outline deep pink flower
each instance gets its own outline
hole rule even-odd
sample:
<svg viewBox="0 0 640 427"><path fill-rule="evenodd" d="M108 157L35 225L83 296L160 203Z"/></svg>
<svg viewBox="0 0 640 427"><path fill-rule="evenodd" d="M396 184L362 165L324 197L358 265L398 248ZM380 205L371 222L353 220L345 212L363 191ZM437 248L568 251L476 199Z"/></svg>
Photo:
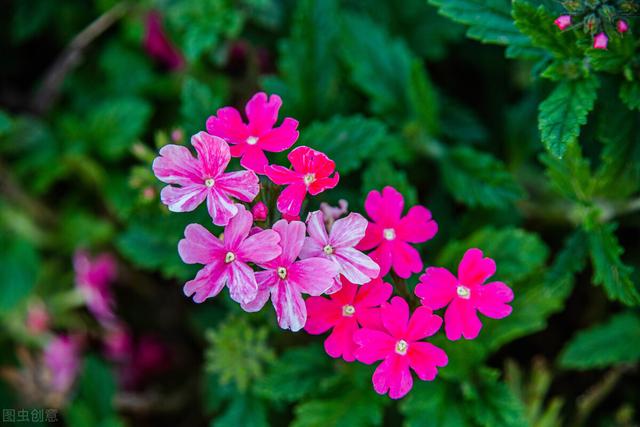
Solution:
<svg viewBox="0 0 640 427"><path fill-rule="evenodd" d="M267 218L268 213L268 209L266 205L262 202L257 202L252 208L252 213L255 221L265 221Z"/></svg>
<svg viewBox="0 0 640 427"><path fill-rule="evenodd" d="M291 118L285 118L280 126L274 128L282 102L278 95L271 95L268 99L266 93L260 92L254 95L246 105L245 110L249 124L243 123L240 113L234 107L225 107L218 110L217 115L209 117L206 124L207 132L222 138L231 144L231 153L233 157L241 157L240 165L262 175L264 169L269 163L264 151L273 152L281 152L291 147L297 139L299 134L297 130L298 122Z"/></svg>
<svg viewBox="0 0 640 427"><path fill-rule="evenodd" d="M293 170L277 165L270 165L265 168L265 173L275 184L288 186L280 194L277 201L277 207L280 212L287 215L298 215L307 192L314 196L328 189L334 188L338 184L339 176L337 172L331 177L335 169L335 163L324 154L305 146L300 146L290 152L287 157L293 166Z"/></svg>
<svg viewBox="0 0 640 427"><path fill-rule="evenodd" d="M176 212L192 211L206 199L209 213L214 223L221 226L226 225L237 212L237 208L230 197L234 197L245 202L251 202L259 192L259 178L251 171L224 172L230 160L230 154L229 147L225 141L217 137L209 135L205 132L200 132L192 137L191 142L198 154L198 159L194 158L188 148L172 144L166 145L160 150L160 156L153 161L153 169L157 178L165 183L178 185L177 187L170 185L163 187L161 194L162 202L168 206L171 211Z"/></svg>
<svg viewBox="0 0 640 427"><path fill-rule="evenodd" d="M45 306L41 301L30 303L27 310L27 315L25 323L27 329L31 334L36 335L40 335L48 329L50 320L50 316Z"/></svg>
<svg viewBox="0 0 640 427"><path fill-rule="evenodd" d="M364 237L367 226L367 220L358 213L352 213L348 216L336 221L328 234L324 221L324 214L320 211L310 212L307 221L307 230L309 237L305 238L305 242L300 255L301 259L316 257L326 258L336 264L338 268L338 274L334 279L334 283L327 293L333 293L341 288L340 273L349 281L356 284L363 284L378 276L380 268L370 257L355 249L355 245Z"/></svg>
<svg viewBox="0 0 640 427"><path fill-rule="evenodd" d="M380 360L384 360L376 369L372 378L375 391L380 394L388 394L393 399L398 399L406 395L411 389L413 385L413 380L410 368L415 372L421 380L429 381L434 380L438 372L438 367L447 366L448 358L445 352L432 344L421 340L436 333L442 324L442 319L426 307L418 307L410 318L408 303L402 297L394 297L390 303L384 303L380 310L381 318L383 327L379 330L366 327L355 332L354 339L358 347L355 353L356 359L368 365Z"/></svg>
<svg viewBox="0 0 640 427"><path fill-rule="evenodd" d="M270 297L276 312L279 326L284 329L289 329L295 332L301 329L305 324L307 316L305 303L302 297L302 292L316 297L325 292L332 284L333 278L338 272L337 266L331 261L317 257L296 261L302 249L305 236L305 224L299 221L293 221L289 223L285 220L279 220L274 224L273 228L280 236L281 255L271 261L258 264L266 270L255 273L258 286L258 291L255 300L242 304L243 309L250 312L259 311Z"/></svg>
<svg viewBox="0 0 640 427"><path fill-rule="evenodd" d="M415 206L410 209L405 217L401 217L404 207L404 200L402 195L392 187L388 186L383 189L382 194L376 190L369 193L365 202L365 210L373 221L368 224L365 236L357 246L358 249L367 250L375 248L369 255L380 267L380 275L384 276L393 268L396 274L402 278L408 278L413 273L421 272L423 266L419 252L408 243L421 243L433 238L438 229L437 223L433 220L430 211L422 206Z"/></svg>
<svg viewBox="0 0 640 427"><path fill-rule="evenodd" d="M616 28L619 33L622 34L626 33L627 32L629 28L627 22L624 20L618 20L616 24Z"/></svg>
<svg viewBox="0 0 640 427"><path fill-rule="evenodd" d="M110 287L116 276L116 262L110 254L103 253L92 260L86 251L82 250L77 250L73 259L76 286L83 296L88 309L96 318L100 322L104 324L109 324L115 320L115 315L113 311L114 302Z"/></svg>
<svg viewBox="0 0 640 427"><path fill-rule="evenodd" d="M104 352L106 357L111 360L119 362L122 362L131 358L132 356L134 343L132 334L124 324L119 323L108 330L103 340Z"/></svg>
<svg viewBox="0 0 640 427"><path fill-rule="evenodd" d="M594 37L594 42L593 47L596 49L601 49L606 50L607 48L608 43L608 39L607 35L603 32L601 32Z"/></svg>
<svg viewBox="0 0 640 427"><path fill-rule="evenodd" d="M560 30L564 30L570 26L571 24L571 16L569 15L562 15L557 18L554 22L554 23Z"/></svg>
<svg viewBox="0 0 640 427"><path fill-rule="evenodd" d="M258 290L255 274L247 262L262 263L272 260L280 254L281 250L278 244L280 237L274 230L265 230L249 236L253 221L252 215L242 205L238 205L238 213L229 222L224 232L223 240L218 239L202 226L198 224L189 224L185 230L185 238L180 241L178 247L179 254L184 262L190 264L197 263L206 265L197 274L195 278L184 285L184 293L188 296L194 295L193 300L199 304L206 299L217 295L225 285L229 288L230 295L233 300L240 303L245 303L254 299Z"/></svg>
<svg viewBox="0 0 640 427"><path fill-rule="evenodd" d="M171 70L181 69L184 65L184 60L180 52L172 43L167 36L163 27L161 15L155 11L148 14L145 21L145 26L144 47L148 54L160 62Z"/></svg>
<svg viewBox="0 0 640 427"><path fill-rule="evenodd" d="M53 338L47 345L44 350L43 357L43 361L50 377L51 388L57 392L66 393L72 386L80 370L80 343L73 337L66 335L60 335Z"/></svg>
<svg viewBox="0 0 640 427"><path fill-rule="evenodd" d="M373 329L381 329L381 324L379 306L387 301L391 295L393 290L392 286L380 279L376 279L366 284L359 286L350 282L343 277L341 289L337 292L332 294L329 299L320 296L309 298L305 301L308 317L304 330L313 335L321 334L332 328L331 333L324 342L325 351L332 357L336 358L343 357L345 361L355 361L354 353L357 347L353 339L353 335L361 326Z"/></svg>
<svg viewBox="0 0 640 427"><path fill-rule="evenodd" d="M445 314L445 329L448 340L458 340L462 335L466 339L473 339L477 337L482 325L477 315L476 310L488 317L496 319L504 318L510 314L513 308L506 304L513 300L513 292L507 285L501 282L493 282L483 285L486 280L495 273L496 267L495 262L489 258L484 258L481 250L473 248L466 251L459 265L457 278L445 268L431 267L420 277L420 282L416 287L415 292L421 299L423 305L435 310L448 305Z"/></svg>

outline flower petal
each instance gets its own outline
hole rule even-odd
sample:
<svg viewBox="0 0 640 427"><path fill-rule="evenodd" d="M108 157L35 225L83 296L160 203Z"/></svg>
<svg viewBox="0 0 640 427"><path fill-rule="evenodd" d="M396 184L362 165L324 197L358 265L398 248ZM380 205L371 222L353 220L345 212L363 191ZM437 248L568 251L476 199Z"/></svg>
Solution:
<svg viewBox="0 0 640 427"><path fill-rule="evenodd" d="M456 297L457 279L447 269L438 267L431 267L426 269L425 273L420 278L420 282L415 289L415 294L421 298L422 304L434 310L439 309L449 304L454 297Z"/></svg>
<svg viewBox="0 0 640 427"><path fill-rule="evenodd" d="M373 375L372 380L376 392L380 394L385 394L389 391L389 397L393 399L399 399L405 396L411 389L413 385L413 379L409 367L408 358L395 355L391 355L377 367Z"/></svg>
<svg viewBox="0 0 640 427"><path fill-rule="evenodd" d="M401 297L397 296L391 299L390 303L386 303L381 306L381 312L382 322L387 331L394 337L400 339L405 338L407 328L409 320L409 307L407 301Z"/></svg>
<svg viewBox="0 0 640 427"><path fill-rule="evenodd" d="M277 95L272 95L268 98L264 92L258 92L247 102L245 109L246 114L249 121L249 127L251 135L256 136L260 136L271 129L277 120L279 110L281 106L282 102L281 98Z"/></svg>
<svg viewBox="0 0 640 427"><path fill-rule="evenodd" d="M237 205L232 202L224 193L216 188L210 188L207 197L207 208L212 220L215 225L223 226L227 225L230 220L238 211Z"/></svg>
<svg viewBox="0 0 640 427"><path fill-rule="evenodd" d="M393 257L392 250L392 245L387 241L383 241L375 250L369 253L370 258L377 264L379 265L380 269L379 277L383 277L388 274L391 268L392 261Z"/></svg>
<svg viewBox="0 0 640 427"><path fill-rule="evenodd" d="M281 192L277 200L277 207L280 212L286 215L293 216L297 216L301 209L306 193L306 188L304 184L296 183L288 186Z"/></svg>
<svg viewBox="0 0 640 427"><path fill-rule="evenodd" d="M233 144L244 142L250 135L247 127L243 122L240 114L234 107L225 107L217 110L217 117L213 116L209 117L206 123L207 133L220 137Z"/></svg>
<svg viewBox="0 0 640 427"><path fill-rule="evenodd" d="M342 287L338 292L331 294L331 299L341 306L348 304L354 304L354 299L356 295L359 291L359 286L356 285L350 282L343 277L341 277L341 281Z"/></svg>
<svg viewBox="0 0 640 427"><path fill-rule="evenodd" d="M193 295L193 302L200 303L208 298L215 297L222 289L225 285L228 277L226 265L225 263L216 259L211 263L199 270L195 278L184 285L183 291L188 298Z"/></svg>
<svg viewBox="0 0 640 427"><path fill-rule="evenodd" d="M477 337L482 326L474 307L470 300L466 300L459 298L455 298L448 307L445 312L445 329L446 335L449 340L458 340L462 335L466 339L473 339Z"/></svg>
<svg viewBox="0 0 640 427"><path fill-rule="evenodd" d="M163 204L167 205L170 211L175 212L188 212L192 211L200 205L206 197L207 195L206 187L203 185L195 184L191 184L183 187L165 186L161 192L161 200Z"/></svg>
<svg viewBox="0 0 640 427"><path fill-rule="evenodd" d="M290 283L286 280L280 280L276 288L272 290L272 300L276 313L279 326L283 329L289 329L294 332L298 331L304 327L306 320L306 308L304 300L294 284Z"/></svg>
<svg viewBox="0 0 640 427"><path fill-rule="evenodd" d="M279 282L277 274L272 270L267 270L265 271L260 271L255 274L256 281L258 288L255 298L249 302L241 303L241 308L248 312L255 312L260 311L268 300L271 294L271 289Z"/></svg>
<svg viewBox="0 0 640 427"><path fill-rule="evenodd" d="M441 317L434 314L430 308L424 306L416 308L416 309L411 317L407 328L406 335L407 339L411 341L417 341L429 336L433 335L439 330L442 325L443 321Z"/></svg>
<svg viewBox="0 0 640 427"><path fill-rule="evenodd" d="M512 311L512 306L506 305L514 299L513 291L505 284L501 282L492 282L485 285L474 288L475 296L472 296L476 307L482 314L490 318L499 319L508 316Z"/></svg>
<svg viewBox="0 0 640 427"><path fill-rule="evenodd" d="M160 181L171 184L190 185L194 183L202 183L202 173L200 169L200 163L192 154L187 147L171 144L162 147L159 152L160 156L155 158L152 167L155 175Z"/></svg>
<svg viewBox="0 0 640 427"><path fill-rule="evenodd" d="M383 189L382 193L374 190L369 193L365 202L365 210L371 219L383 226L395 227L399 221L404 207L404 197L395 188L388 186Z"/></svg>
<svg viewBox="0 0 640 427"><path fill-rule="evenodd" d="M310 237L324 247L325 245L329 244L329 237L326 230L326 226L324 220L324 214L320 211L309 212L306 222L307 226L307 232Z"/></svg>
<svg viewBox="0 0 640 427"><path fill-rule="evenodd" d="M398 274L399 277L406 279L410 277L413 273L417 273L421 271L423 267L423 264L419 253L417 250L407 243L399 240L395 240L391 242L392 246L392 263L394 271Z"/></svg>
<svg viewBox="0 0 640 427"><path fill-rule="evenodd" d="M391 284L384 282L380 279L375 279L359 287L357 295L355 299L355 304L359 307L378 307L383 303L387 302L393 291L393 288Z"/></svg>
<svg viewBox="0 0 640 427"><path fill-rule="evenodd" d="M483 252L479 249L473 248L466 251L458 268L458 277L460 282L465 285L473 287L483 283L491 276L495 274L496 268L495 262L489 258L483 258Z"/></svg>
<svg viewBox="0 0 640 427"><path fill-rule="evenodd" d="M185 238L181 240L178 245L178 251L181 258L186 264L208 264L214 261L217 253L223 250L222 242L200 224L189 224L184 231Z"/></svg>
<svg viewBox="0 0 640 427"><path fill-rule="evenodd" d="M375 248L383 242L383 228L380 226L372 222L368 222L365 235L356 246L357 249L362 250L369 250Z"/></svg>
<svg viewBox="0 0 640 427"><path fill-rule="evenodd" d="M448 358L445 352L438 347L426 342L414 342L410 344L407 355L409 360L409 365L416 373L421 380L426 381L430 381L434 380L438 373L438 367L445 367L448 363Z"/></svg>
<svg viewBox="0 0 640 427"><path fill-rule="evenodd" d="M295 143L300 133L297 131L298 121L291 118L285 118L280 126L269 131L268 131L259 138L258 145L261 149L271 152L280 152L288 149Z"/></svg>
<svg viewBox="0 0 640 427"><path fill-rule="evenodd" d="M249 213L243 205L237 204L239 205L235 205L237 212L229 222L224 231L223 245L226 249L234 252L238 252L241 244L247 237L253 224L253 218L250 212Z"/></svg>
<svg viewBox="0 0 640 427"><path fill-rule="evenodd" d="M279 165L269 165L264 168L264 172L275 184L280 185L287 185L296 183L300 184L303 182L301 176L297 173L289 169Z"/></svg>
<svg viewBox="0 0 640 427"><path fill-rule="evenodd" d="M245 202L251 202L256 197L260 190L259 183L259 179L254 172L250 171L235 171L237 172L225 173L218 177L215 184L216 187L225 193Z"/></svg>
<svg viewBox="0 0 640 427"><path fill-rule="evenodd" d="M412 243L421 243L433 238L437 234L438 228L437 223L433 220L429 210L422 206L414 206L409 211L407 215L401 219L395 229L398 238L404 241Z"/></svg>
<svg viewBox="0 0 640 427"><path fill-rule="evenodd" d="M336 325L331 333L324 342L324 347L328 355L334 358L342 357L346 362L351 362L355 360L355 352L358 347L353 338L354 333L359 329L357 323L354 318L345 318Z"/></svg>
<svg viewBox="0 0 640 427"><path fill-rule="evenodd" d="M317 295L317 297L308 297L305 302L307 311L307 321L304 328L306 332L315 335L323 333L338 324L342 318L342 310L341 306L333 301Z"/></svg>
<svg viewBox="0 0 640 427"><path fill-rule="evenodd" d="M296 284L297 289L312 296L320 295L330 288L333 283L333 279L338 273L338 269L335 263L323 258L315 257L301 260L290 265L288 269L288 282Z"/></svg>
<svg viewBox="0 0 640 427"><path fill-rule="evenodd" d="M324 250L325 245L311 237L306 237L303 246L299 255L300 259L304 259L312 257L326 257Z"/></svg>
<svg viewBox="0 0 640 427"><path fill-rule="evenodd" d="M272 230L264 230L252 235L241 243L237 254L239 258L252 262L260 264L263 264L274 259L280 255L282 251L281 247L277 244L280 242L280 235Z"/></svg>
<svg viewBox="0 0 640 427"><path fill-rule="evenodd" d="M228 144L222 139L216 136L214 136L202 131L191 137L191 142L198 154L198 158L201 163L202 178L215 178L224 172L229 162L231 157Z"/></svg>
<svg viewBox="0 0 640 427"><path fill-rule="evenodd" d="M310 184L308 190L310 194L314 196L322 192L327 189L331 189L336 187L339 182L340 176L338 172L336 172L333 177L329 177L321 178L317 179Z"/></svg>
<svg viewBox="0 0 640 427"><path fill-rule="evenodd" d="M331 228L330 239L331 246L335 248L344 247L353 247L357 244L364 238L367 228L368 222L361 214L351 212L347 217L336 220Z"/></svg>
<svg viewBox="0 0 640 427"><path fill-rule="evenodd" d="M358 284L363 284L378 276L380 271L380 267L370 257L355 249L350 247L343 247L335 250L334 257L337 261L340 267L340 273L344 275L350 282Z"/></svg>
<svg viewBox="0 0 640 427"><path fill-rule="evenodd" d="M304 223L297 221L288 222L285 220L279 220L273 225L272 229L280 235L280 245L282 249L282 253L280 257L280 263L287 267L294 262L298 257L304 243L305 233L306 229Z"/></svg>
<svg viewBox="0 0 640 427"><path fill-rule="evenodd" d="M269 163L267 158L263 151L260 147L256 146L251 146L247 145L244 150L240 163L243 167L249 170L259 174L264 174L265 167L267 167Z"/></svg>
<svg viewBox="0 0 640 427"><path fill-rule="evenodd" d="M353 339L358 346L355 352L355 356L358 361L367 364L371 364L379 360L385 359L388 355L394 351L396 340L385 332L378 330L364 328L354 332Z"/></svg>
<svg viewBox="0 0 640 427"><path fill-rule="evenodd" d="M229 276L228 286L231 299L239 303L249 303L255 299L258 291L258 287L253 269L243 262L237 260L229 264L228 272Z"/></svg>

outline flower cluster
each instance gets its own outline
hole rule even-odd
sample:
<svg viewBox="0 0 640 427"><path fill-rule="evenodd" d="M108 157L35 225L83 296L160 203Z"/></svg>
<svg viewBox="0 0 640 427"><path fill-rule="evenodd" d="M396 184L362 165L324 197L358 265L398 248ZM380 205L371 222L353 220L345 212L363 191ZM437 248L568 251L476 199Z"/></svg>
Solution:
<svg viewBox="0 0 640 427"><path fill-rule="evenodd" d="M281 152L290 149L298 138L297 121L288 117L276 128L281 99L258 92L246 105L247 124L236 109L226 106L207 120L207 131L196 134L191 141L197 153L195 158L185 146L165 145L152 165L155 175L168 185L161 191L161 201L175 212L192 211L205 200L213 224L224 228L218 236L200 224L188 224L177 250L185 263L204 265L195 278L184 285L184 293L198 303L216 296L226 287L232 300L248 312L260 311L270 299L280 328L296 331L304 328L309 334L321 334L331 330L325 341L326 352L332 357L369 364L380 361L372 378L375 391L397 399L407 394L413 385L412 370L422 380L432 381L448 361L445 350L425 341L443 326L450 340L476 338L482 326L476 311L488 317L501 318L511 313L512 290L501 282L484 283L495 271L495 263L478 249L469 249L461 261L457 278L444 268L431 267L421 276L412 301L393 295L394 288L385 277L390 277L396 287L406 287L405 279L424 270L423 262L415 245L433 239L439 227L425 206L412 206L404 215L404 197L392 187L368 193L364 208L370 220L355 212L347 213L348 202L342 200L338 209L323 203L320 210L308 212L303 223L300 218L307 194L314 196L338 185L339 178L334 162L323 153L305 146L297 146L287 154L291 167L270 163L265 152ZM239 157L240 170L227 171L232 157ZM443 318L433 312L446 306Z"/></svg>
<svg viewBox="0 0 640 427"><path fill-rule="evenodd" d="M615 31L621 35L629 31L628 17L635 15L640 11L640 7L636 2L629 0L618 1L600 0L596 1L592 0L568 0L562 2L567 12L567 13L558 17L554 22L557 27L561 30L567 29L573 26L578 27L582 27L583 31L593 37L593 47L596 49L607 49L609 38Z"/></svg>

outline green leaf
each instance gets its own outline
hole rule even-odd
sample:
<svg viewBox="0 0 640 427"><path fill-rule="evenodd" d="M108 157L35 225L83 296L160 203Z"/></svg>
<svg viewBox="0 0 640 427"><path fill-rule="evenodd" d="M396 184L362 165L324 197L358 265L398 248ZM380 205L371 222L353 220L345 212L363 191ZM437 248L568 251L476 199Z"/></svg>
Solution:
<svg viewBox="0 0 640 427"><path fill-rule="evenodd" d="M386 186L392 186L404 196L405 202L405 206L414 206L418 201L417 190L410 183L405 172L397 169L389 162L385 160L378 160L371 163L364 171L362 177L362 194L366 195L372 190L380 191Z"/></svg>
<svg viewBox="0 0 640 427"><path fill-rule="evenodd" d="M483 369L478 377L471 383L462 388L466 401L464 405L470 416L475 422L482 426L489 427L527 427L527 422L524 413L524 408L522 403L505 384L497 379L497 372Z"/></svg>
<svg viewBox="0 0 640 427"><path fill-rule="evenodd" d="M436 90L427 73L425 68L420 60L415 59L411 65L410 77L408 87L409 100L414 113L422 127L428 131L430 135L437 135L439 132L439 104Z"/></svg>
<svg viewBox="0 0 640 427"><path fill-rule="evenodd" d="M565 155L561 159L547 154L541 155L541 160L547 167L546 174L551 182L554 190L559 194L572 200L587 202L591 200L593 192L593 183L589 161L582 157L580 146L576 143L572 143L568 145Z"/></svg>
<svg viewBox="0 0 640 427"><path fill-rule="evenodd" d="M640 314L628 311L614 315L607 323L595 326L580 332L572 339L563 351L560 357L560 365L565 368L584 370L602 368L616 364L625 363L637 363L640 359L640 346L636 344L640 341Z"/></svg>
<svg viewBox="0 0 640 427"><path fill-rule="evenodd" d="M295 407L295 418L290 427L364 427L381 425L383 417L383 408L378 399L374 400L370 398L370 393L365 393L361 391L346 391L338 397L331 399L315 399L304 401Z"/></svg>
<svg viewBox="0 0 640 427"><path fill-rule="evenodd" d="M5 112L2 110L0 110L0 137L3 136L9 132L13 126L11 117Z"/></svg>
<svg viewBox="0 0 640 427"><path fill-rule="evenodd" d="M3 279L0 288L0 314L3 314L13 309L20 304L28 297L36 282L40 267L40 262L38 254L34 247L28 241L15 238L0 229L0 240L2 243L0 246L0 269Z"/></svg>
<svg viewBox="0 0 640 427"><path fill-rule="evenodd" d="M387 141L388 137L384 123L372 118L366 118L359 115L348 117L337 116L326 122L315 122L301 133L301 140L304 144L323 152L336 162L336 168L342 175L359 169L363 162L377 154Z"/></svg>
<svg viewBox="0 0 640 427"><path fill-rule="evenodd" d="M267 427L270 425L267 417L267 409L263 403L259 399L254 396L241 394L236 394L227 407L226 411L220 416L211 421L210 426L213 427Z"/></svg>
<svg viewBox="0 0 640 427"><path fill-rule="evenodd" d="M479 206L490 208L506 208L523 196L523 190L508 171L503 163L488 153L479 152L468 146L459 146L450 150L444 159L440 170L443 176L444 183L457 201L473 207Z"/></svg>
<svg viewBox="0 0 640 427"><path fill-rule="evenodd" d="M594 272L593 282L597 285L602 285L609 298L630 305L640 305L640 294L632 280L633 268L623 263L620 257L624 251L620 245L614 233L616 224L602 224L591 218L585 225L588 235Z"/></svg>
<svg viewBox="0 0 640 427"><path fill-rule="evenodd" d="M627 106L629 109L636 110L640 110L640 82L636 81L625 81L621 86L619 95L622 100Z"/></svg>
<svg viewBox="0 0 640 427"><path fill-rule="evenodd" d="M413 388L406 398L402 399L399 406L401 412L405 417L404 427L423 427L429 425L443 427L470 427L474 425L465 417L464 405L458 405L462 397L457 387L439 378L432 382L422 381L415 381Z"/></svg>
<svg viewBox="0 0 640 427"><path fill-rule="evenodd" d="M216 109L222 106L223 100L223 96L220 94L225 92L219 87L215 95L210 87L192 77L188 77L184 82L181 94L181 105L180 110L182 117L186 135L189 136L194 134L201 130L205 129L205 125L207 118L215 113Z"/></svg>
<svg viewBox="0 0 640 427"><path fill-rule="evenodd" d="M588 79L560 82L547 99L540 104L538 120L542 141L546 149L553 155L557 157L563 156L569 144L576 141L580 133L580 127L586 123L588 114L593 108L597 95L599 84L597 78L593 77Z"/></svg>

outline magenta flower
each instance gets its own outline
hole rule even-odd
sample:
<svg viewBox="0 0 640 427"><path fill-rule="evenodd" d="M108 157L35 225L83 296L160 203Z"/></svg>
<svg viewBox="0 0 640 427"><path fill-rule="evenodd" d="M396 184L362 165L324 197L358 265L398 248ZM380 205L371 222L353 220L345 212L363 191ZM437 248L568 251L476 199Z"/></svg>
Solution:
<svg viewBox="0 0 640 427"><path fill-rule="evenodd" d="M73 337L66 335L60 335L53 338L44 349L43 358L44 365L50 376L50 383L53 390L62 393L66 393L72 386L80 370L80 343Z"/></svg>
<svg viewBox="0 0 640 427"><path fill-rule="evenodd" d="M230 196L245 202L251 202L259 192L259 178L251 171L224 172L230 160L230 152L227 143L221 139L201 131L192 137L191 142L198 154L198 159L194 158L187 147L170 144L161 148L160 155L153 161L153 171L158 179L168 184L174 184L179 186L168 185L163 188L161 194L162 202L168 206L170 211L177 212L192 211L206 199L208 211L215 225L225 226L238 210Z"/></svg>
<svg viewBox="0 0 640 427"><path fill-rule="evenodd" d="M268 213L268 209L266 205L262 202L257 202L252 208L252 213L255 221L265 221L267 218Z"/></svg>
<svg viewBox="0 0 640 427"><path fill-rule="evenodd" d="M486 280L495 273L496 267L495 262L489 258L484 258L481 250L473 248L466 251L459 265L457 278L445 268L431 267L420 277L420 282L416 287L415 292L421 299L423 305L435 310L448 305L445 314L445 329L448 340L458 340L462 335L466 339L473 339L477 337L482 325L477 315L476 310L488 317L498 319L508 316L513 309L507 304L513 300L513 292L507 285L501 282L493 282L483 285Z"/></svg>
<svg viewBox="0 0 640 427"><path fill-rule="evenodd" d="M189 224L185 230L185 238L180 241L178 247L179 254L184 262L190 264L197 263L206 265L197 274L195 278L184 285L184 293L188 296L194 295L194 302L199 303L218 294L226 284L229 289L230 295L233 300L240 303L245 303L255 299L258 288L254 271L247 263L264 263L274 259L282 252L279 246L280 236L272 230L265 230L249 236L253 221L252 215L242 205L238 205L238 213L229 222L225 229L223 240L217 238L202 226L198 224Z"/></svg>
<svg viewBox="0 0 640 427"><path fill-rule="evenodd" d="M285 215L294 216L298 215L307 192L314 196L328 189L334 188L338 184L339 176L337 172L331 177L335 169L335 163L324 154L305 146L300 146L291 151L287 156L293 167L293 170L277 165L270 165L265 168L265 173L275 184L287 186L278 197L277 204L278 210Z"/></svg>
<svg viewBox="0 0 640 427"><path fill-rule="evenodd" d="M297 130L298 122L291 118L285 118L281 126L274 128L282 102L278 95L271 95L268 99L266 93L260 92L254 95L246 105L245 110L248 120L248 124L244 123L238 110L232 107L225 107L218 110L217 115L209 117L206 124L208 133L222 138L232 145L231 150L232 157L241 157L240 165L262 175L264 169L269 163L264 151L273 152L281 152L291 147L297 139L299 134Z"/></svg>
<svg viewBox="0 0 640 427"><path fill-rule="evenodd" d="M411 389L413 385L413 379L410 369L414 370L421 380L429 381L434 380L438 372L438 367L447 366L448 358L445 352L432 344L420 340L435 334L442 324L442 319L432 313L431 309L424 307L418 307L410 318L408 303L401 297L394 297L390 303L384 303L380 311L382 323L382 328L378 330L365 327L354 333L354 339L358 347L355 353L356 359L368 365L380 360L384 360L376 369L372 378L375 391L380 394L388 394L393 399L398 399L406 395Z"/></svg>
<svg viewBox="0 0 640 427"><path fill-rule="evenodd" d="M564 30L570 26L571 24L571 16L569 15L562 15L557 18L554 22L554 23L560 30Z"/></svg>
<svg viewBox="0 0 640 427"><path fill-rule="evenodd" d="M619 33L622 34L626 33L628 31L629 27L626 21L624 20L618 20L616 24L616 28Z"/></svg>
<svg viewBox="0 0 640 427"><path fill-rule="evenodd" d="M430 211L422 206L415 206L410 209L406 216L401 217L404 207L404 200L402 195L392 187L388 186L383 189L382 194L376 190L369 193L365 202L365 210L373 221L368 224L365 236L356 247L362 250L376 249L368 255L380 266L380 273L381 277L385 276L392 267L397 275L402 278L408 278L413 273L421 272L423 266L419 252L408 243L422 243L434 237L438 229L437 223L433 220Z"/></svg>
<svg viewBox="0 0 640 427"><path fill-rule="evenodd" d="M258 264L266 270L255 273L258 286L258 291L255 300L242 304L243 309L250 312L259 311L270 297L276 313L279 326L284 329L289 329L294 332L300 330L305 324L307 316L305 303L302 297L302 292L316 297L329 289L333 282L333 277L338 273L338 267L332 262L323 258L314 257L296 261L302 249L305 236L305 224L299 221L293 221L289 223L285 220L279 220L274 224L273 228L280 236L281 255L271 261Z"/></svg>
<svg viewBox="0 0 640 427"><path fill-rule="evenodd" d="M324 214L320 211L310 212L307 221L307 230L309 237L305 238L305 242L300 255L301 259L316 257L326 258L336 264L339 273L334 277L332 286L326 293L332 293L339 290L341 286L340 273L349 281L356 284L363 284L378 276L380 268L370 257L355 249L355 245L364 237L367 226L367 220L358 213L351 213L347 217L336 220L328 234L325 227Z"/></svg>
<svg viewBox="0 0 640 427"><path fill-rule="evenodd" d="M608 45L608 39L607 35L603 32L601 32L594 37L594 41L593 46L595 49L599 49L606 50Z"/></svg>
<svg viewBox="0 0 640 427"><path fill-rule="evenodd" d="M127 326L121 323L118 323L108 330L103 340L104 353L107 358L114 361L121 362L125 361L131 358L133 351L133 337Z"/></svg>
<svg viewBox="0 0 640 427"><path fill-rule="evenodd" d="M76 286L83 296L88 309L95 317L98 321L104 324L112 323L115 319L115 315L113 311L114 302L110 287L116 276L116 262L110 254L103 253L92 260L86 251L82 250L77 250L74 255L73 261L75 273L75 278Z"/></svg>
<svg viewBox="0 0 640 427"><path fill-rule="evenodd" d="M332 328L331 333L324 342L325 351L332 357L337 358L341 357L346 361L355 361L354 353L357 347L352 335L358 330L360 326L375 329L381 329L380 313L378 307L389 299L393 290L392 286L380 279L376 279L364 285L359 286L350 282L343 277L341 288L338 292L332 294L329 299L319 296L309 298L305 301L308 317L304 330L313 335L321 334Z"/></svg>
<svg viewBox="0 0 640 427"><path fill-rule="evenodd" d="M167 36L163 27L161 15L157 12L150 12L147 16L145 22L144 48L150 56L157 60L164 65L170 70L174 70L181 69L184 65L184 60L179 50L175 47Z"/></svg>

